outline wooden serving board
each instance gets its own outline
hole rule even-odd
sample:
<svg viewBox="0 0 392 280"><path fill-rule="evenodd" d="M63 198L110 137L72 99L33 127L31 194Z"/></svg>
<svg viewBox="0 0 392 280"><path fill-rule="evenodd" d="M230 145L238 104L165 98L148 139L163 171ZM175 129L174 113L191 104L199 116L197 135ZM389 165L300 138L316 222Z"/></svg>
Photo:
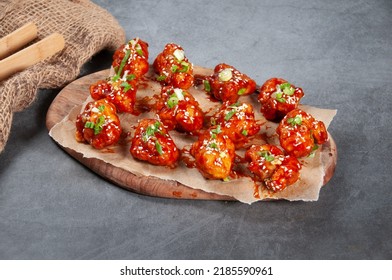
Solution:
<svg viewBox="0 0 392 280"><path fill-rule="evenodd" d="M95 158L84 158L82 154L67 148L61 147L69 154L84 165L99 175L121 187L134 192L145 195L167 198L190 199L219 200L235 200L233 197L209 193L202 190L194 189L183 185L175 181L164 180L154 177L137 176L127 171ZM48 130L61 121L71 110L74 106L82 104L86 99L89 94L89 86L98 80L105 79L109 74L109 70L104 70L83 77L71 83L61 90L61 91L54 100L48 110L46 118L46 125ZM322 146L322 156L324 163L325 173L323 186L329 181L333 175L337 161L337 152L336 145L332 137L329 137L329 141ZM195 66L195 70L199 73L211 74L211 70Z"/></svg>

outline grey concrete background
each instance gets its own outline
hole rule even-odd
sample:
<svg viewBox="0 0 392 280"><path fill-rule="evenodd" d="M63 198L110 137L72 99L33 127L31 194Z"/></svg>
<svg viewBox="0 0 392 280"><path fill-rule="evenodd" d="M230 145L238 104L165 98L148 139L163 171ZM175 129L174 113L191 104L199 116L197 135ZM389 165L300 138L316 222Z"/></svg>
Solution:
<svg viewBox="0 0 392 280"><path fill-rule="evenodd" d="M131 193L115 186L88 170L65 153L51 140L44 125L46 111L58 91L42 90L36 102L27 110L15 115L11 137L5 150L0 156L0 259L392 259L392 209L391 205L392 157L392 1L301 1L124 1L100 1L95 2L110 11L125 29L128 39L138 36L149 43L151 60L161 51L166 43L173 41L183 46L188 56L194 64L211 67L221 62L231 64L252 77L260 84L270 77L279 76L301 86L306 95L302 103L339 110L329 130L336 141L339 152L338 165L334 177L321 192L319 202L271 202L248 205L236 202L214 201L192 201L156 198ZM104 51L95 56L83 69L81 76L109 67L112 53Z"/></svg>

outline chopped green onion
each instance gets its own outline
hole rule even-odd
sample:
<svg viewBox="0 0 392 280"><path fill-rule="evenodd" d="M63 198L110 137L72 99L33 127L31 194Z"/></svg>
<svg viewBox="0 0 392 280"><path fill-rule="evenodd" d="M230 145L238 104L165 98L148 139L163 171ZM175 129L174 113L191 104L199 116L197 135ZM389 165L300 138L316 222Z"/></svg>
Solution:
<svg viewBox="0 0 392 280"><path fill-rule="evenodd" d="M220 124L219 126L218 124L216 128L211 130L212 133L214 134L218 134L222 132Z"/></svg>
<svg viewBox="0 0 392 280"><path fill-rule="evenodd" d="M100 105L98 108L99 111L102 112L104 111L105 107L105 105Z"/></svg>
<svg viewBox="0 0 392 280"><path fill-rule="evenodd" d="M95 125L93 122L87 121L89 122L86 122L84 127L87 128L93 129Z"/></svg>
<svg viewBox="0 0 392 280"><path fill-rule="evenodd" d="M184 51L180 49L176 49L173 53L174 56L180 63L183 59L184 61L185 55Z"/></svg>
<svg viewBox="0 0 392 280"><path fill-rule="evenodd" d="M288 83L284 83L280 85L280 89L284 92L283 93L290 96L294 94L295 89L291 86L292 85Z"/></svg>
<svg viewBox="0 0 392 280"><path fill-rule="evenodd" d="M204 82L204 90L208 92L212 91L211 90L211 87L209 81L208 80L204 80L203 84Z"/></svg>
<svg viewBox="0 0 392 280"><path fill-rule="evenodd" d="M133 74L129 74L131 75L127 75L126 78L127 81L131 81L135 79L137 77Z"/></svg>
<svg viewBox="0 0 392 280"><path fill-rule="evenodd" d="M239 95L243 95L246 91L246 88L241 88L238 92L237 94Z"/></svg>
<svg viewBox="0 0 392 280"><path fill-rule="evenodd" d="M94 126L94 134L96 135L100 133L102 131L103 127L102 127L105 121L105 117L104 116L100 116L98 119L98 121Z"/></svg>
<svg viewBox="0 0 392 280"><path fill-rule="evenodd" d="M226 120L224 121L229 121L236 112L236 110L232 110L230 111L226 114L224 119Z"/></svg>
<svg viewBox="0 0 392 280"><path fill-rule="evenodd" d="M298 115L293 118L288 118L287 122L293 126L297 125L301 125L302 123L302 116L300 115Z"/></svg>
<svg viewBox="0 0 392 280"><path fill-rule="evenodd" d="M259 151L259 155L265 159L266 161L271 162L275 159L274 156L268 151L264 150L260 152Z"/></svg>
<svg viewBox="0 0 392 280"><path fill-rule="evenodd" d="M311 152L308 157L309 158L314 158L317 150L319 147L317 144L314 144L314 145Z"/></svg>
<svg viewBox="0 0 392 280"><path fill-rule="evenodd" d="M283 103L287 102L286 101L285 98L282 97L283 93L279 92L281 93L277 93L276 96L276 98L275 98L278 102Z"/></svg>
<svg viewBox="0 0 392 280"><path fill-rule="evenodd" d="M122 71L130 56L131 52L131 50L127 50L127 51L123 59L122 60L116 76L118 76L118 79L121 75Z"/></svg>
<svg viewBox="0 0 392 280"><path fill-rule="evenodd" d="M119 86L123 87L124 91L125 92L126 92L131 89L132 89L132 87L128 82L124 82Z"/></svg>
<svg viewBox="0 0 392 280"><path fill-rule="evenodd" d="M213 142L209 144L209 147L213 149L218 149L218 145L214 142Z"/></svg>
<svg viewBox="0 0 392 280"><path fill-rule="evenodd" d="M189 67L189 63L185 62L186 61L182 61L181 64L182 68L177 71L183 73L184 73L188 71Z"/></svg>
<svg viewBox="0 0 392 280"><path fill-rule="evenodd" d="M232 69L228 68L225 68L227 69L223 69L220 73L219 71L218 77L220 81L224 82L229 81L232 77Z"/></svg>
<svg viewBox="0 0 392 280"><path fill-rule="evenodd" d="M238 107L242 104L238 101L237 102L232 104L227 108L233 108L233 109Z"/></svg>
<svg viewBox="0 0 392 280"><path fill-rule="evenodd" d="M137 54L141 56L144 56L144 54L140 45L141 44L137 44L135 47Z"/></svg>
<svg viewBox="0 0 392 280"><path fill-rule="evenodd" d="M177 65L173 65L171 68L171 72L174 73L178 70L178 66Z"/></svg>
<svg viewBox="0 0 392 280"><path fill-rule="evenodd" d="M159 128L161 124L159 121L156 121L153 125L149 125L146 129L146 131L143 136L142 138L144 142L146 142L148 141L150 137L154 136L156 132L159 132Z"/></svg>
<svg viewBox="0 0 392 280"><path fill-rule="evenodd" d="M155 142L155 146L158 153L161 155L163 154L162 146L157 139Z"/></svg>
<svg viewBox="0 0 392 280"><path fill-rule="evenodd" d="M245 136L249 135L248 134L248 131L244 129L245 130L242 130L241 134Z"/></svg>
<svg viewBox="0 0 392 280"><path fill-rule="evenodd" d="M225 182L229 182L230 181L230 177L226 177L222 180Z"/></svg>
<svg viewBox="0 0 392 280"><path fill-rule="evenodd" d="M157 77L157 81L163 81L167 78L166 75L161 75Z"/></svg>
<svg viewBox="0 0 392 280"><path fill-rule="evenodd" d="M168 107L171 109L176 106L178 105L179 100L176 94L174 94L176 93L172 94L169 98L167 102Z"/></svg>

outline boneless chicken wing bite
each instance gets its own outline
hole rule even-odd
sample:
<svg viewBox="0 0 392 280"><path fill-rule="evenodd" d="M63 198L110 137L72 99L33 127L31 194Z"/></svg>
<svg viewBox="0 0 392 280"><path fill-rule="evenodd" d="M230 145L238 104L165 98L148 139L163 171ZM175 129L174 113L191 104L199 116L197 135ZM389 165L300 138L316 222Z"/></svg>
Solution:
<svg viewBox="0 0 392 280"><path fill-rule="evenodd" d="M103 99L98 101L88 103L82 113L77 116L76 125L76 140L79 142L86 142L91 144L95 149L101 149L107 146L117 143L122 132L119 119L116 113L115 106L106 100Z"/></svg>
<svg viewBox="0 0 392 280"><path fill-rule="evenodd" d="M178 45L173 43L168 43L165 47L163 51L159 54L154 61L153 66L155 71L158 75L157 80L165 85L170 85L176 88L189 89L193 85L194 81L193 70L193 66L185 55L185 53L182 47Z"/></svg>
<svg viewBox="0 0 392 280"><path fill-rule="evenodd" d="M174 88L171 86L165 86L167 87L162 87L160 100L157 106L159 118L167 128L169 130L176 129L181 132L195 132L203 128L204 114L195 98L187 91L179 88Z"/></svg>
<svg viewBox="0 0 392 280"><path fill-rule="evenodd" d="M323 122L317 120L311 115L300 109L295 109L287 114L281 121L277 129L281 146L287 153L298 158L308 156L319 147L317 146L325 143L328 139L328 134Z"/></svg>
<svg viewBox="0 0 392 280"><path fill-rule="evenodd" d="M262 145L252 145L245 154L245 158L249 163L248 168L255 176L259 180L263 182L267 188L275 192L280 191L293 184L299 179L300 175L301 164L299 162L294 156L286 155L276 146L268 144Z"/></svg>
<svg viewBox="0 0 392 280"><path fill-rule="evenodd" d="M232 66L223 63L218 65L214 69L214 73L210 76L206 77L204 81L204 89L213 97L218 100L226 102L234 103L238 100L240 96L252 94L256 89L256 84L254 80L250 78L246 75L240 72Z"/></svg>
<svg viewBox="0 0 392 280"><path fill-rule="evenodd" d="M235 103L231 104L227 102L222 105L219 110L211 119L211 123L220 125L223 131L235 144L237 149L242 146L247 142L248 137L255 135L260 130L260 126L256 122L252 105L247 103L242 103L238 101Z"/></svg>
<svg viewBox="0 0 392 280"><path fill-rule="evenodd" d="M114 77L116 79L125 76L131 76L138 80L146 73L147 73L149 69L148 56L149 58L148 44L140 39L138 38L134 38L127 43L119 47L114 53L113 58L112 66L116 74Z"/></svg>
<svg viewBox="0 0 392 280"><path fill-rule="evenodd" d="M223 133L219 125L209 129L199 136L198 140L193 144L190 151L191 155L195 158L196 166L203 176L208 179L220 179L224 180L228 178L232 170L235 157L235 146L228 136Z"/></svg>
<svg viewBox="0 0 392 280"><path fill-rule="evenodd" d="M132 77L106 80L101 80L95 83L90 86L90 94L93 99L97 100L105 98L109 101L114 104L118 112L124 112L133 114L137 115L138 113L135 109L136 98L137 88L137 80Z"/></svg>
<svg viewBox="0 0 392 280"><path fill-rule="evenodd" d="M274 121L279 121L289 112L297 108L301 98L304 96L303 90L289 83L285 80L280 78L271 78L264 83L261 88L259 94L258 99L261 104L261 108L260 110L267 120Z"/></svg>
<svg viewBox="0 0 392 280"><path fill-rule="evenodd" d="M176 166L180 153L172 138L171 138L163 124L158 119L142 119L137 126L131 143L130 152L134 158L156 165L172 167Z"/></svg>

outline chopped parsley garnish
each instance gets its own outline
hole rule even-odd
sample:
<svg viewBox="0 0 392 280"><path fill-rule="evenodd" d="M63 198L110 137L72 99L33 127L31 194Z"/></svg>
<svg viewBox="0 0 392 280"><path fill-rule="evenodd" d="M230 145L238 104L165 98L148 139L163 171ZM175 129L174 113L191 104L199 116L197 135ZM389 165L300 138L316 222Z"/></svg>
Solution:
<svg viewBox="0 0 392 280"><path fill-rule="evenodd" d="M298 115L293 118L288 118L287 122L293 126L297 125L301 125L302 123L302 116L300 115Z"/></svg>

